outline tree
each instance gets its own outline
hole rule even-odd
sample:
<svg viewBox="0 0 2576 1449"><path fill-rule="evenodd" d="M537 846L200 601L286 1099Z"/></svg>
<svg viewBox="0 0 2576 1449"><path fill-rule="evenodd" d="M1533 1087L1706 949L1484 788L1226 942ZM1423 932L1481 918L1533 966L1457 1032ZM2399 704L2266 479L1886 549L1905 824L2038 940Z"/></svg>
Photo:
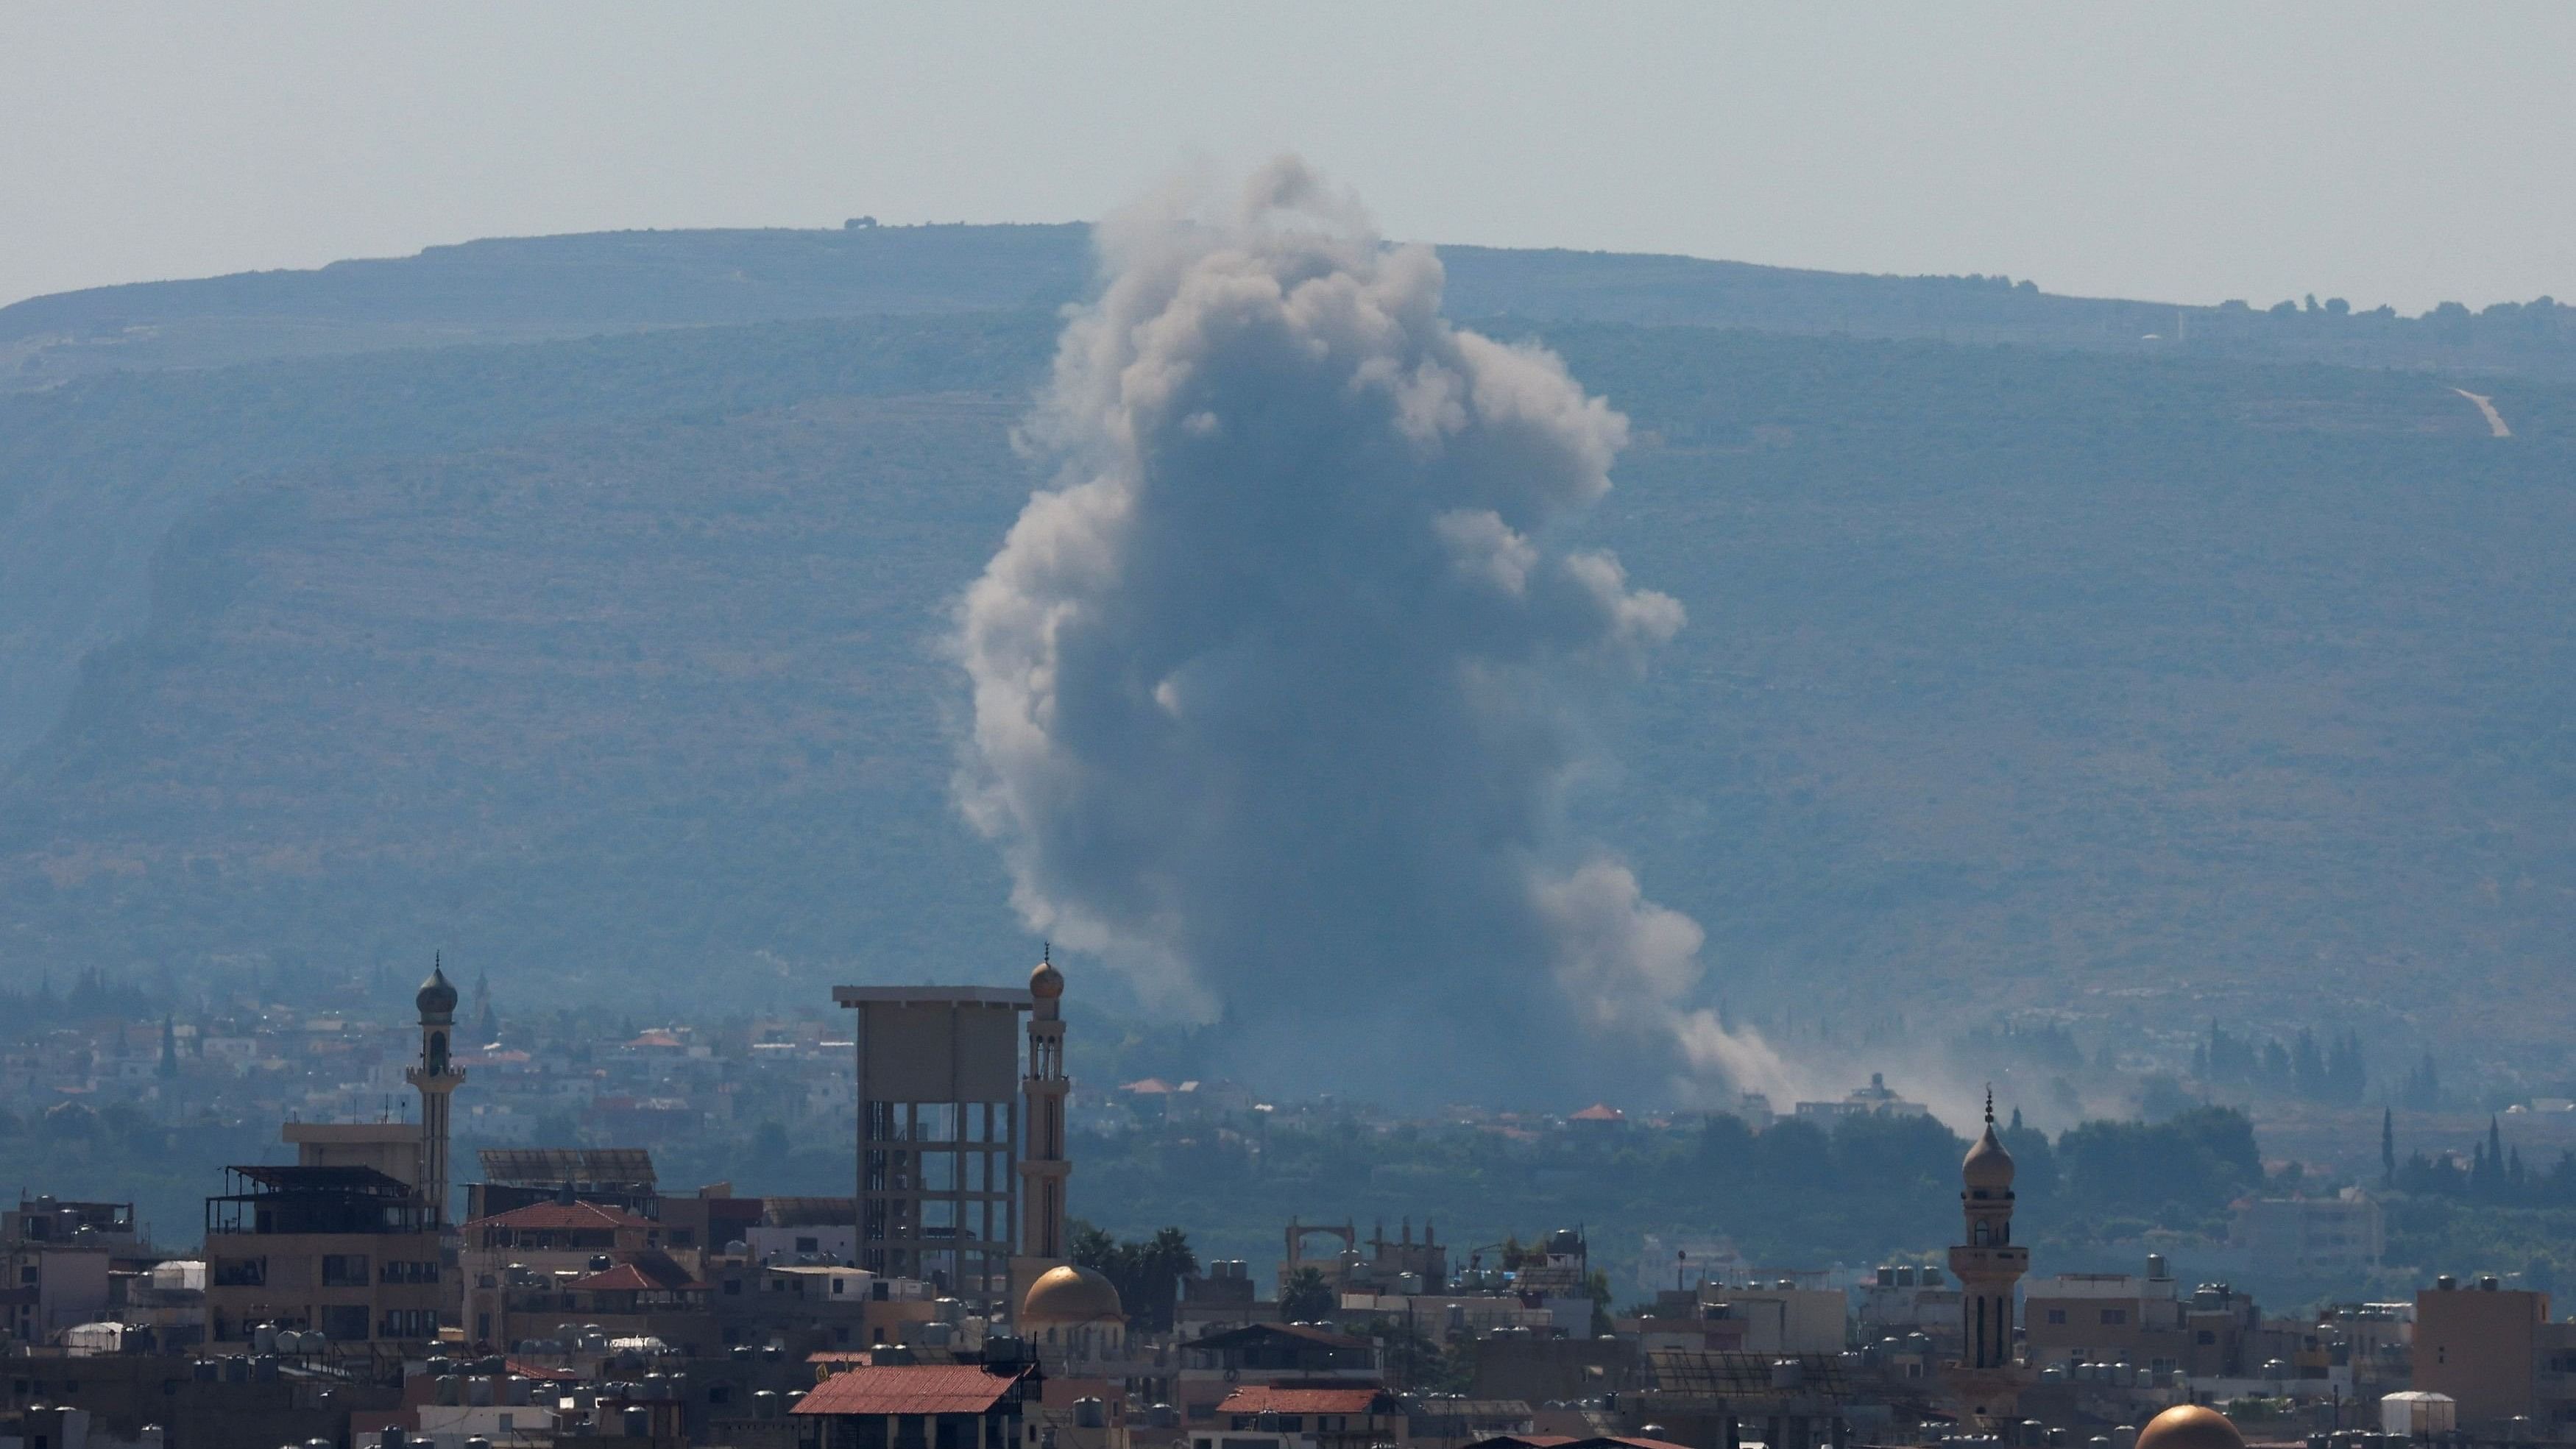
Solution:
<svg viewBox="0 0 2576 1449"><path fill-rule="evenodd" d="M1158 1332L1167 1331L1173 1326L1179 1280L1197 1272L1199 1263L1183 1229L1168 1225L1138 1247L1135 1257L1138 1297L1124 1299L1132 1317L1141 1318L1146 1328Z"/></svg>
<svg viewBox="0 0 2576 1449"><path fill-rule="evenodd" d="M2302 1028L2296 1039L2292 1054L2294 1087L2301 1097L2319 1102L2328 1097L2328 1083L2325 1057L2318 1047L2312 1030Z"/></svg>
<svg viewBox="0 0 2576 1449"><path fill-rule="evenodd" d="M1312 1267L1296 1269L1283 1284L1279 1301L1281 1317L1288 1322L1305 1322L1329 1319L1338 1305L1337 1295L1320 1270Z"/></svg>
<svg viewBox="0 0 2576 1449"><path fill-rule="evenodd" d="M2438 1072L2434 1059L2428 1049L2410 1073L2400 1094L2400 1100L2413 1111L2438 1111L2441 1105L2441 1091Z"/></svg>
<svg viewBox="0 0 2576 1449"><path fill-rule="evenodd" d="M1381 1345L1389 1385L1399 1391L1459 1391L1468 1386L1441 1347L1409 1322L1391 1317L1372 1319L1363 1332ZM1472 1371L1464 1377L1472 1381Z"/></svg>
<svg viewBox="0 0 2576 1449"><path fill-rule="evenodd" d="M1070 1224L1069 1255L1074 1265L1107 1274L1116 1254L1117 1242L1110 1234L1086 1222L1076 1220Z"/></svg>
<svg viewBox="0 0 2576 1449"><path fill-rule="evenodd" d="M1173 1323L1179 1279L1198 1270L1198 1262L1185 1234L1179 1227L1165 1227L1145 1242L1123 1242L1095 1226L1077 1221L1071 1225L1070 1256L1075 1265L1101 1274L1118 1291L1122 1305L1135 1327L1150 1331L1167 1331Z"/></svg>

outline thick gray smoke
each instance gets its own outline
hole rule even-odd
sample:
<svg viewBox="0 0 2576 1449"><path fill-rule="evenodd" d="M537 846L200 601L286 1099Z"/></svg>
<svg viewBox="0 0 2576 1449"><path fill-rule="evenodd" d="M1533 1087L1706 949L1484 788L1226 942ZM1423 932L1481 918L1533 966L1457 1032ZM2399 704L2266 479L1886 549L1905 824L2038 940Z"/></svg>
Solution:
<svg viewBox="0 0 2576 1449"><path fill-rule="evenodd" d="M1640 1076L1757 1085L1777 1069L1766 1050L1696 1009L1701 928L1647 899L1615 855L1566 834L1558 798L1578 760L1581 701L1629 676L1684 620L1674 599L1630 586L1614 557L1550 546L1550 527L1602 497L1627 423L1547 353L1452 328L1440 317L1442 266L1427 248L1384 246L1352 200L1288 159L1255 174L1230 213L1178 201L1141 210L1102 227L1103 295L1071 320L1025 443L1056 469L965 599L960 646L973 683L974 729L958 784L970 820L1005 850L1019 911L1032 928L1133 974L1144 997L1179 1014L1231 1017L1254 1070L1420 1091L1522 1087L1525 1098Z"/></svg>

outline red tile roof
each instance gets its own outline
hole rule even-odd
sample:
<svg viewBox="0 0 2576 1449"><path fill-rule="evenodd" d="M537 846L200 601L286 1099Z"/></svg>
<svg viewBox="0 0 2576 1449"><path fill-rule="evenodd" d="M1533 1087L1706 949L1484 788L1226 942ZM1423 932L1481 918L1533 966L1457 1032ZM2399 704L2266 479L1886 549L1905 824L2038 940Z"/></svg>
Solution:
<svg viewBox="0 0 2576 1449"><path fill-rule="evenodd" d="M1257 1386L1247 1385L1233 1390L1219 1406L1217 1412L1228 1414L1319 1414L1364 1415L1379 1411L1376 1405L1387 1397L1382 1389L1370 1386L1342 1388ZM1385 1412L1398 1411L1391 1402Z"/></svg>
<svg viewBox="0 0 2576 1449"><path fill-rule="evenodd" d="M467 1223L465 1229L492 1228L547 1230L586 1230L626 1228L654 1228L658 1224L617 1206L585 1202L564 1203L546 1202L532 1204Z"/></svg>
<svg viewBox="0 0 2576 1449"><path fill-rule="evenodd" d="M981 1365L892 1365L855 1368L837 1373L817 1384L791 1411L798 1415L878 1415L979 1414L988 1412L1009 1393L1022 1374L987 1373Z"/></svg>
<svg viewBox="0 0 2576 1449"><path fill-rule="evenodd" d="M567 1291L679 1291L705 1288L704 1284L693 1281L673 1263L662 1265L673 1271L651 1276L635 1262L626 1262L567 1284Z"/></svg>
<svg viewBox="0 0 2576 1449"><path fill-rule="evenodd" d="M1592 1106L1571 1114L1569 1121L1588 1122L1625 1122L1624 1112L1605 1103L1597 1103Z"/></svg>

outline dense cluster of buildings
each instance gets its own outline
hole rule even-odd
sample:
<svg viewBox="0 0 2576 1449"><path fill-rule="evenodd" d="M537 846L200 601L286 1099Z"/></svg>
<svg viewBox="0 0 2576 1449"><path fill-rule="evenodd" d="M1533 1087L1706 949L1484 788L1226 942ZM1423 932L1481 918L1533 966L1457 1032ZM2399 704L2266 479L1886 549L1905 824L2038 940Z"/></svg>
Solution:
<svg viewBox="0 0 2576 1449"><path fill-rule="evenodd" d="M2552 1321L2546 1294L2443 1279L2406 1302L2350 1304L2280 1320L2225 1284L2184 1285L2154 1256L2137 1272L2034 1275L2016 1228L2015 1166L1989 1112L1961 1170L1959 1239L1942 1260L1890 1265L1860 1279L1751 1267L1710 1241L1672 1246L1673 1281L1622 1310L1574 1229L1459 1254L1432 1225L1287 1222L1274 1277L1238 1261L1174 1264L1168 1313L1134 1315L1109 1277L1072 1261L1063 974L1043 961L1024 988L841 988L853 1190L846 1196L758 1196L726 1184L667 1191L646 1148L507 1142L449 1158L493 1053L460 1049L460 994L439 969L418 990L408 1061L391 1066L418 1110L284 1121L294 1162L229 1167L190 1253L156 1251L128 1204L28 1197L0 1219L7 1449L222 1449L734 1444L782 1449L1655 1449L1795 1449L1962 1440L2137 1449L2230 1449L2236 1425L2166 1411L2218 1402L2273 1439L2462 1431L2517 1441L2576 1438L2576 1324ZM2379 1231L2359 1199L2251 1227L2324 1254ZM1877 1081L1840 1102L1796 1104L1800 1116L1921 1112ZM1153 1082L1153 1111L1191 1114L1229 1089Z"/></svg>

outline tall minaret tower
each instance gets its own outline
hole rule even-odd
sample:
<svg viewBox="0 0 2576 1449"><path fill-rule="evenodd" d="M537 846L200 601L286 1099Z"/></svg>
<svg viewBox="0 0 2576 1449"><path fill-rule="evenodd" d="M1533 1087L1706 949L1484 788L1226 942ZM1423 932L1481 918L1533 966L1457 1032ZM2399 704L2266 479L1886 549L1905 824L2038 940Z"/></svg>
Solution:
<svg viewBox="0 0 2576 1449"><path fill-rule="evenodd" d="M428 1206L433 1223L444 1225L449 1186L450 1096L466 1077L463 1070L452 1065L450 1049L454 1013L460 996L434 959L433 972L416 994L422 1035L420 1063L406 1072L406 1079L418 1090L421 1099L420 1138L420 1191Z"/></svg>
<svg viewBox="0 0 2576 1449"><path fill-rule="evenodd" d="M1070 1083L1063 1069L1063 1026L1058 1009L1064 983L1048 952L1030 976L1031 1011L1028 1028L1028 1067L1023 1083L1026 1144L1020 1166L1023 1217L1018 1254L1034 1271L1013 1270L1015 1285L1022 1290L1040 1272L1068 1261L1066 1234L1066 1189L1071 1167L1066 1157L1066 1101Z"/></svg>
<svg viewBox="0 0 2576 1449"><path fill-rule="evenodd" d="M1962 1168L1965 1241L1949 1250L1949 1265L1961 1283L1964 1354L1950 1374L1963 1421L1991 1424L2014 1419L2022 1373L2012 1357L2016 1286L2028 1267L2028 1249L2012 1242L2015 1164L1996 1133L1992 1094L1988 1089L1983 1134L1966 1155Z"/></svg>

